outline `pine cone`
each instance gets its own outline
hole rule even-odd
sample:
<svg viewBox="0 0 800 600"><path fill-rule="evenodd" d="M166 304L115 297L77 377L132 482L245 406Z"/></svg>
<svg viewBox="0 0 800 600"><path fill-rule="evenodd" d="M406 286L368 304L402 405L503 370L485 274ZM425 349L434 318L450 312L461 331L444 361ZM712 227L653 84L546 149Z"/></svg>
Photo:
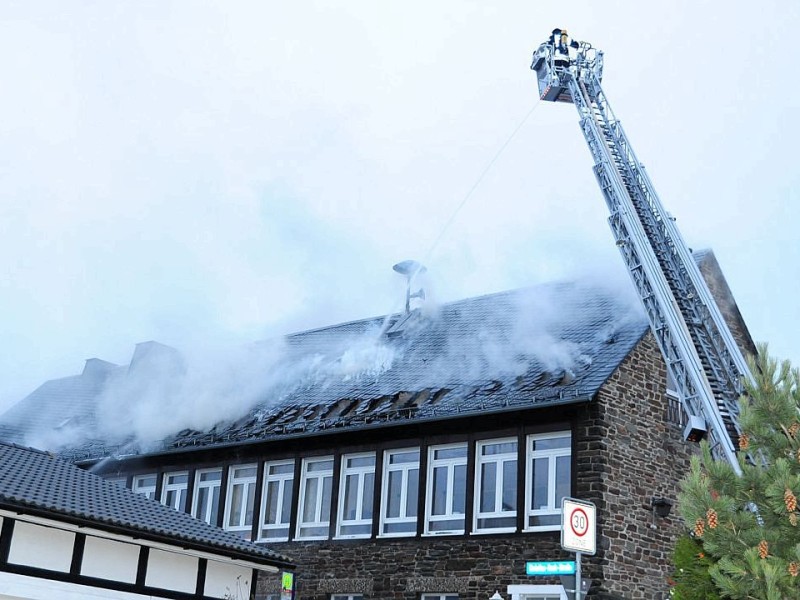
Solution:
<svg viewBox="0 0 800 600"><path fill-rule="evenodd" d="M746 433L742 433L739 437L739 448L742 450L747 450L749 447L749 437Z"/></svg>
<svg viewBox="0 0 800 600"><path fill-rule="evenodd" d="M697 537L702 537L704 533L705 523L703 519L699 518L695 522L694 532Z"/></svg>
<svg viewBox="0 0 800 600"><path fill-rule="evenodd" d="M788 570L789 574L793 577L797 577L800 572L800 563L796 562L791 562L788 566Z"/></svg>
<svg viewBox="0 0 800 600"><path fill-rule="evenodd" d="M717 491L712 489L710 493L711 496L713 500L718 500L720 495Z"/></svg>
<svg viewBox="0 0 800 600"><path fill-rule="evenodd" d="M797 508L797 500L794 494L790 488L786 488L784 495L784 500L787 510L792 514Z"/></svg>
<svg viewBox="0 0 800 600"><path fill-rule="evenodd" d="M789 520L791 525L796 527L798 522L798 520L797 513L793 512L789 514Z"/></svg>
<svg viewBox="0 0 800 600"><path fill-rule="evenodd" d="M761 559L765 559L768 555L768 542L765 540L763 540L759 543L758 548L759 556Z"/></svg>
<svg viewBox="0 0 800 600"><path fill-rule="evenodd" d="M795 438L797 434L800 429L800 423L799 423L795 421L788 429L789 434L793 438Z"/></svg>
<svg viewBox="0 0 800 600"><path fill-rule="evenodd" d="M706 516L709 528L713 529L718 526L718 516L716 512L713 508L709 508L706 514Z"/></svg>

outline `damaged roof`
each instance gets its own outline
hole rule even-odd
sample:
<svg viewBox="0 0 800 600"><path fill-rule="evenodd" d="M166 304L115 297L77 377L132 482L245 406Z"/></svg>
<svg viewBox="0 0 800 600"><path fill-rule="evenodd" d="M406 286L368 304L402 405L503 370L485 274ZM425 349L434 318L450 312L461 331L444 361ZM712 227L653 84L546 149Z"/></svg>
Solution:
<svg viewBox="0 0 800 600"><path fill-rule="evenodd" d="M264 546L250 543L235 535L159 503L77 467L58 457L38 450L0 442L0 508L18 514L33 515L142 539L190 548L240 560L254 561L260 564L278 567L293 567L290 559Z"/></svg>
<svg viewBox="0 0 800 600"><path fill-rule="evenodd" d="M586 401L590 400L645 333L648 326L636 303L604 288L570 281L471 298L431 308L424 306L411 312L351 322L286 336L277 357L256 372L258 395L240 414L227 414L210 427L201 430L176 424L170 436L146 446L125 439L125 455L330 432L348 428L371 427ZM94 432L61 453L75 460L91 459L120 451L100 433ZM62 407L75 402L83 408L74 412L83 414L89 401L82 395L70 394L71 377L46 384L30 396L31 405L41 401L40 396L57 397ZM244 370L251 374L260 361L256 358ZM68 384L59 394L59 381ZM263 349L275 350L265 341Z"/></svg>

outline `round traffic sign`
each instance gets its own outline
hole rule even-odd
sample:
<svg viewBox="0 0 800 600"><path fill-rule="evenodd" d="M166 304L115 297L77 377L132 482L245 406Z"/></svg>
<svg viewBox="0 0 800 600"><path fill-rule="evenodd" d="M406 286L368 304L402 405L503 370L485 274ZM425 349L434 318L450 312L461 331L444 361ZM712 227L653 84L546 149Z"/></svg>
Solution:
<svg viewBox="0 0 800 600"><path fill-rule="evenodd" d="M582 537L588 532L589 526L589 519L585 511L582 507L575 507L569 516L570 527L575 535Z"/></svg>

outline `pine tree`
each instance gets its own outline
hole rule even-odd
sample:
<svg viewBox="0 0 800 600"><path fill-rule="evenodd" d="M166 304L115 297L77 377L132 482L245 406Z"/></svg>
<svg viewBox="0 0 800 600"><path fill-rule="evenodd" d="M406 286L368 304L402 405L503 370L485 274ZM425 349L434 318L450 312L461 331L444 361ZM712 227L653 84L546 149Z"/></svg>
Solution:
<svg viewBox="0 0 800 600"><path fill-rule="evenodd" d="M683 482L679 497L680 511L706 559L708 572L722 598L777 600L800 600L800 530L798 504L800 493L800 370L792 368L788 361L780 363L768 356L766 346L760 346L758 359L750 364L756 382L748 386L746 398L739 401L742 433L738 458L743 473L738 477L727 462L712 459L708 443L703 443L701 455L692 459L690 472ZM680 588L680 573L676 570L676 588Z"/></svg>
<svg viewBox="0 0 800 600"><path fill-rule="evenodd" d="M669 583L673 586L670 591L672 600L720 600L716 586L711 578L709 570L714 563L709 556L705 554L702 543L698 538L686 535L678 539L673 555L674 572Z"/></svg>

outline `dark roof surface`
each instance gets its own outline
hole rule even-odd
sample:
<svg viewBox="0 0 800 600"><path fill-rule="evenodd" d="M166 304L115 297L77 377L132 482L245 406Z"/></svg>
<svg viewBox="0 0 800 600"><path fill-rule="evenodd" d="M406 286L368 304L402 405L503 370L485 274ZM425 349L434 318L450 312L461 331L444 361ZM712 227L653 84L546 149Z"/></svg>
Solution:
<svg viewBox="0 0 800 600"><path fill-rule="evenodd" d="M206 551L233 558L275 566L292 566L289 559L269 549L245 541L235 535L168 507L77 467L62 459L38 450L0 442L0 508L78 523L99 529Z"/></svg>
<svg viewBox="0 0 800 600"><path fill-rule="evenodd" d="M576 283L556 283L458 301L431 309L426 306L407 315L392 315L331 326L287 336L281 348L281 358L256 374L261 384L258 397L245 408L224 417L213 426L199 431L176 423L171 436L157 444L103 439L103 434L88 429L81 442L71 444L64 454L78 461L116 453L115 443L125 447L125 453L151 452L329 432L347 428L361 428L577 402L589 401L648 329L635 299L602 287ZM94 399L68 378L44 385L21 404L57 406L79 414L92 413ZM253 365L243 365L243 371L253 373ZM19 408L30 422L36 418ZM16 413L15 422L25 421ZM5 414L0 423L9 422Z"/></svg>

